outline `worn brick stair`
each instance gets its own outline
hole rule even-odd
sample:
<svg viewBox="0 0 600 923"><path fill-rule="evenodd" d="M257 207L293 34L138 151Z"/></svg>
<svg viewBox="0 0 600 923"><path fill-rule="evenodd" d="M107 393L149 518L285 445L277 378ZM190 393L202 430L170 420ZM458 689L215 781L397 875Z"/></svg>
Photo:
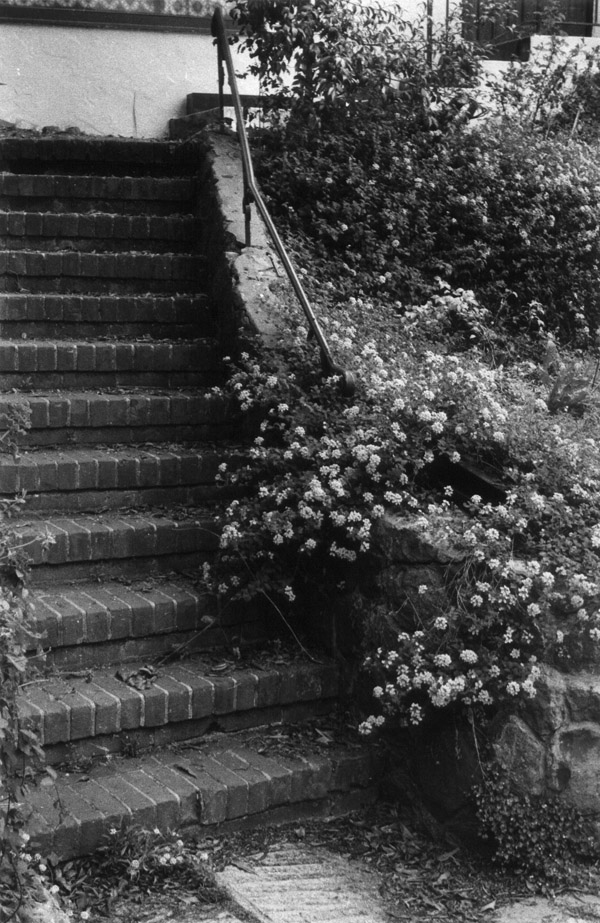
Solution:
<svg viewBox="0 0 600 923"><path fill-rule="evenodd" d="M46 854L51 852L64 859L94 851L109 836L111 829L118 829L123 823L134 822L149 828L176 829L191 825L209 831L217 827L221 833L254 823L273 823L358 809L373 800L374 757L357 747L333 746L325 751L305 745L299 753L297 742L279 749L287 736L285 730L273 735L256 731L208 736L195 746L158 750L142 757L131 757L59 777L56 786L37 789L31 800L32 813L29 824L33 847Z"/></svg>
<svg viewBox="0 0 600 923"><path fill-rule="evenodd" d="M176 505L197 506L220 495L214 481L223 456L219 447L206 444L197 446L186 445L170 447L159 445L155 448L135 447L125 445L84 448L61 447L34 449L17 458L0 458L0 480L4 492L18 493L25 491L30 495L27 507L29 511L45 509L56 511L118 508L126 509L138 506L171 506Z"/></svg>
<svg viewBox="0 0 600 923"><path fill-rule="evenodd" d="M200 593L184 578L170 575L161 581L151 580L125 584L114 580L39 588L33 590L37 627L48 650L45 656L46 663L56 670L70 673L143 659L151 661L169 656L183 648L188 654L196 646L215 649L227 641L230 647L241 640L242 631L245 641L251 641L252 622L247 618L242 621L233 609L216 620L217 613L212 597ZM256 635L260 638L260 622L256 627Z"/></svg>
<svg viewBox="0 0 600 923"><path fill-rule="evenodd" d="M75 213L62 213L0 212L0 245L4 251L16 251L22 248L48 252L76 249L80 252L100 252L126 250L143 251L149 239L153 241L153 251L158 252L171 249L175 243L182 250L193 250L201 227L200 220L192 216L161 216L110 214L95 213L82 215Z"/></svg>
<svg viewBox="0 0 600 923"><path fill-rule="evenodd" d="M197 738L209 731L232 731L327 713L338 692L338 672L332 664L290 663L283 666L258 660L256 666L239 666L199 657L188 657L160 666L146 683L143 678L150 675L143 662L130 663L115 676L114 665L82 671L64 670L62 675L51 676L24 688L18 703L22 720L39 730L48 763L74 762L122 752L124 738L128 749L151 749L182 739ZM132 677L133 685L126 682L122 677Z"/></svg>
<svg viewBox="0 0 600 923"><path fill-rule="evenodd" d="M127 296L108 295L100 296L87 294L65 295L2 293L0 297L0 328L5 337L21 337L24 325L32 338L52 336L63 339L94 336L101 328L105 336L111 336L196 337L209 335L214 327L210 303L206 295L201 293L188 296L133 295Z"/></svg>
<svg viewBox="0 0 600 923"><path fill-rule="evenodd" d="M36 340L18 341L3 341L0 345L0 389L26 389L31 387L74 390L95 387L101 390L139 384L149 387L173 388L208 384L213 381L220 364L215 341L209 339L189 342L152 341L110 342L101 340L84 342Z"/></svg>
<svg viewBox="0 0 600 923"><path fill-rule="evenodd" d="M91 390L79 392L55 391L20 393L0 393L0 419L11 407L29 414L31 428L20 437L21 446L41 446L70 444L177 443L202 441L232 434L236 429L235 423L227 413L228 405L221 396L207 391L148 389L131 387L106 393Z"/></svg>
<svg viewBox="0 0 600 923"><path fill-rule="evenodd" d="M27 502L13 529L31 562L31 594L38 640L31 639L31 659L44 657L41 675L23 687L18 704L22 726L37 729L57 777L55 784L29 793L29 826L37 849L66 857L95 848L109 828L131 821L156 826L232 824L338 810L373 797L371 760L360 748L322 748L312 753L307 743L279 745L289 725L330 715L341 690L338 668L328 662L269 659L257 651L268 640L260 608L230 606L223 611L197 580L203 563L212 558L219 543L214 514L228 494L214 484L219 463L234 464L245 452L238 419L217 387L222 381L221 344L211 274L215 268L210 209L214 197L202 185L204 145L78 137L0 140L0 408L0 428L13 410L29 423L15 438L15 451L0 455L0 495L26 494Z"/></svg>

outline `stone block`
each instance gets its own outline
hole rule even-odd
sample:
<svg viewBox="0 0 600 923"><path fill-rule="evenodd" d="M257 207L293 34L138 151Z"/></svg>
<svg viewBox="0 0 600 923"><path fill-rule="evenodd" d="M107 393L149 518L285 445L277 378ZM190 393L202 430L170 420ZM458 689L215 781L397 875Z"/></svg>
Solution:
<svg viewBox="0 0 600 923"><path fill-rule="evenodd" d="M598 771L600 764L600 725L593 723L580 723L566 726L557 732L552 748L552 760L550 776L552 786L559 791L563 791L571 803L583 813L598 817L600 813L600 775Z"/></svg>
<svg viewBox="0 0 600 923"><path fill-rule="evenodd" d="M546 749L544 745L523 720L515 716L511 716L503 727L494 745L494 752L497 759L508 772L513 783L518 790L524 793L536 795L540 795L544 792L546 777Z"/></svg>
<svg viewBox="0 0 600 923"><path fill-rule="evenodd" d="M462 560L462 555L446 545L435 535L421 530L412 525L409 517L397 514L387 514L377 521L373 530L373 543L378 553L388 563L417 564L429 564L433 563L446 564Z"/></svg>
<svg viewBox="0 0 600 923"><path fill-rule="evenodd" d="M540 678L536 684L536 696L527 702L524 716L530 729L539 739L548 741L561 726L568 720L569 708L567 701L567 686L571 679L557 670L547 665L542 665Z"/></svg>

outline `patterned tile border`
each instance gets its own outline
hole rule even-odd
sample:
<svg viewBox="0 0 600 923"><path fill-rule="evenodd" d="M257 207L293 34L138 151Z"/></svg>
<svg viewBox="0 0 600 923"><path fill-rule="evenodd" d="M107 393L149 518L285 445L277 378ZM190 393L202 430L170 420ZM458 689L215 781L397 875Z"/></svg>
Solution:
<svg viewBox="0 0 600 923"><path fill-rule="evenodd" d="M204 17L210 16L214 7L212 0L3 0L2 6L17 10L27 9L31 11L39 9L50 10L92 11L119 14L130 14L160 16L171 16Z"/></svg>

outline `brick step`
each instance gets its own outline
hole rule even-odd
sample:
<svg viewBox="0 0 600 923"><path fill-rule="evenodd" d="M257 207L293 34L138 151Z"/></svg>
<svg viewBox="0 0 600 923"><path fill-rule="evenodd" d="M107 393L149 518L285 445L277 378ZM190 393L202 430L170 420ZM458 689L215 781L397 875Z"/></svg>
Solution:
<svg viewBox="0 0 600 923"><path fill-rule="evenodd" d="M189 514L179 519L170 518L159 511L150 510L139 514L125 513L120 516L115 513L92 515L74 514L70 519L60 515L42 519L30 517L26 522L19 521L14 527L16 541L24 550L32 566L32 585L39 586L69 580L90 581L130 574L146 576L172 571L178 572L195 571L215 552L218 540L214 517L210 512L199 510L196 516Z"/></svg>
<svg viewBox="0 0 600 923"><path fill-rule="evenodd" d="M175 443L196 442L239 436L241 427L228 399L217 393L189 390L166 392L131 389L112 393L99 393L95 391L49 391L41 393L0 393L0 419L12 409L29 417L31 428L17 438L22 446L113 444L171 442Z"/></svg>
<svg viewBox="0 0 600 923"><path fill-rule="evenodd" d="M218 487L215 483L178 486L118 489L114 490L99 490L53 493L28 494L26 500L27 510L33 513L45 511L66 516L74 512L87 513L100 509L104 511L124 509L144 510L150 508L168 509L175 507L193 508L204 504L233 499L240 496L240 489Z"/></svg>
<svg viewBox="0 0 600 923"><path fill-rule="evenodd" d="M331 711L339 691L338 670L332 663L283 664L279 666L257 659L256 665L245 666L196 656L154 669L139 661L115 671L114 666L59 674L28 684L16 701L21 725L38 731L49 763L54 765L83 758L94 759L134 748L140 751L204 736L208 731L239 730L314 715L315 709L321 714ZM145 680L150 668L153 672L152 679ZM121 677L131 677L131 686Z"/></svg>
<svg viewBox="0 0 600 923"><path fill-rule="evenodd" d="M214 330L213 309L206 295L184 296L162 296L72 295L16 294L0 294L0 331L4 337L20 337L25 330L31 338L65 338L103 336L131 337L152 336L158 338L191 338L210 335Z"/></svg>
<svg viewBox="0 0 600 923"><path fill-rule="evenodd" d="M15 250L0 252L0 292L62 293L71 294L125 294L132 293L144 295L153 292L164 294L184 294L202 291L206 278L205 259L197 255L170 253L127 252L123 253L80 253L72 250L51 252Z"/></svg>
<svg viewBox="0 0 600 923"><path fill-rule="evenodd" d="M165 215L184 213L193 213L197 184L192 177L134 177L128 176L0 173L0 211L23 211L94 212Z"/></svg>
<svg viewBox="0 0 600 923"><path fill-rule="evenodd" d="M376 800L376 779L382 768L372 747L341 743L322 750L309 742L299 746L290 735L289 749L269 747L269 729L265 729L263 745L257 732L218 735L197 746L158 751L141 757L111 760L108 765L94 767L88 772L60 772L54 787L38 787L27 794L31 810L27 828L31 836L31 850L47 855L53 851L60 860L93 852L113 830L130 823L163 830L199 826L207 833L217 827L220 834L237 827L290 821L302 817L348 813ZM280 744L287 738L285 727L276 735Z"/></svg>
<svg viewBox="0 0 600 923"><path fill-rule="evenodd" d="M171 387L210 384L218 377L221 365L218 342L210 337L190 342L155 341L151 340L126 342L109 340L83 341L19 340L0 340L0 388L6 390L34 385L38 388L118 388L136 384L167 388Z"/></svg>
<svg viewBox="0 0 600 923"><path fill-rule="evenodd" d="M218 613L216 599L190 580L170 575L161 579L156 578L125 583L109 581L41 588L32 590L33 623L45 652L45 667L63 670L81 670L139 660L157 659L183 652L207 651L226 646L229 651L235 646L246 647L264 639L264 616L256 607L237 606ZM37 640L31 639L29 654L35 661L37 657Z"/></svg>
<svg viewBox="0 0 600 923"><path fill-rule="evenodd" d="M124 509L143 506L182 505L198 506L205 499L217 499L223 495L215 481L216 473L226 454L230 463L231 450L221 447L199 446L191 447L170 445L168 450L125 447L109 448L60 448L27 452L16 458L0 454L0 495L12 496L17 493L27 492L27 510L63 510Z"/></svg>
<svg viewBox="0 0 600 923"><path fill-rule="evenodd" d="M0 212L0 247L5 250L25 249L44 252L73 250L90 252L131 250L136 251L150 250L157 252L168 250L189 251L197 245L201 238L201 220L189 215L158 216L92 213L16 212Z"/></svg>
<svg viewBox="0 0 600 923"><path fill-rule="evenodd" d="M198 168L204 149L200 141L190 142L184 145L163 141L96 137L90 136L62 136L43 137L32 133L31 137L7 138L0 140L0 170L15 173L68 172L109 172L115 175L160 175L176 169L178 173L195 172Z"/></svg>

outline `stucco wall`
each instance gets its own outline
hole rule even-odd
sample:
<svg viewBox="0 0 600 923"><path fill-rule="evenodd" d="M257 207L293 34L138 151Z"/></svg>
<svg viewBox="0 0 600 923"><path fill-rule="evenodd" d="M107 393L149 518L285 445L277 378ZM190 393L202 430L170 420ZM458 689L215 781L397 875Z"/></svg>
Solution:
<svg viewBox="0 0 600 923"><path fill-rule="evenodd" d="M75 126L86 133L144 137L161 137L165 135L169 119L184 114L186 94L192 92L217 92L216 53L209 36L191 34L3 23L0 36L0 119L28 128L40 128L49 124L63 128ZM258 92L250 81L241 83L242 92Z"/></svg>

